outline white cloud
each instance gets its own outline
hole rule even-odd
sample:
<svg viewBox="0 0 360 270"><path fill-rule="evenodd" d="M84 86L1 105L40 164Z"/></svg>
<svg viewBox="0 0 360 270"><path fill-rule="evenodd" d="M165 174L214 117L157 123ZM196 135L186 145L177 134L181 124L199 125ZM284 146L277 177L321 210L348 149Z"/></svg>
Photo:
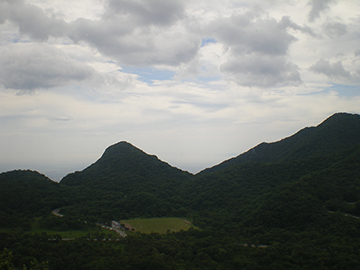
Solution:
<svg viewBox="0 0 360 270"><path fill-rule="evenodd" d="M0 4L0 24L8 20L15 24L19 29L20 33L29 35L32 39L42 41L47 40L50 35L55 36L60 36L64 34L66 30L66 24L63 20L49 17L44 13L42 9L34 5L25 2L20 0L13 1L2 1Z"/></svg>
<svg viewBox="0 0 360 270"><path fill-rule="evenodd" d="M94 75L94 70L88 66L74 61L61 51L51 46L43 44L33 44L19 43L0 48L0 56L2 60L0 63L0 83L6 88L21 90L32 90L42 88L48 88L64 86L73 82L86 80Z"/></svg>
<svg viewBox="0 0 360 270"><path fill-rule="evenodd" d="M267 87L289 85L301 83L301 79L296 65L290 62L286 62L285 58L280 56L274 56L251 54L246 54L248 55L234 57L222 66L222 70L230 74L231 78L240 85L247 86L254 86Z"/></svg>
<svg viewBox="0 0 360 270"><path fill-rule="evenodd" d="M325 34L332 38L340 38L346 34L347 32L347 28L346 24L338 22L328 22L323 25L324 32L327 33Z"/></svg>
<svg viewBox="0 0 360 270"><path fill-rule="evenodd" d="M301 27L290 20L288 16L283 16L279 22L260 9L257 8L241 14L235 14L229 17L221 18L217 19L210 23L208 32L212 34L216 39L216 41L223 43L225 47L229 52L228 60L221 66L221 70L230 75L230 78L240 85L247 86L256 86L267 87L298 84L301 83L301 77L298 71L297 65L288 60L287 55L291 44L298 39L289 33L288 29L296 30L306 34L315 35L309 27Z"/></svg>
<svg viewBox="0 0 360 270"><path fill-rule="evenodd" d="M98 62L105 59L92 56L81 48L74 50L83 56L77 55L78 60L71 57L62 50L46 44L17 43L6 46L0 48L0 56L2 60L0 63L0 83L4 88L18 90L22 93L34 90L67 87L75 88L78 87L84 87L91 91L102 92L103 95L110 94L109 98L113 97L111 88L121 91L132 87L134 79L132 76L118 71L119 66L106 62Z"/></svg>
<svg viewBox="0 0 360 270"><path fill-rule="evenodd" d="M333 0L310 0L307 4L311 6L311 9L308 15L308 19L310 22L314 22L316 19L320 17L320 14L324 12L330 8L329 5L332 2L336 2Z"/></svg>
<svg viewBox="0 0 360 270"><path fill-rule="evenodd" d="M214 21L209 26L216 39L222 42L232 50L236 54L240 54L257 52L269 55L282 55L286 54L288 47L293 40L294 42L294 37L288 34L285 28L272 18L264 18L256 12L250 12L243 15L235 15L228 18L222 18Z"/></svg>
<svg viewBox="0 0 360 270"><path fill-rule="evenodd" d="M130 1L122 0L109 0L104 16L105 18L121 16L126 17L130 17L129 19L135 22L136 25L142 25L146 26L151 25L158 25L162 26L171 25L180 19L184 18L184 8L183 1L175 0L171 1L163 0L155 0L151 1L139 0Z"/></svg>
<svg viewBox="0 0 360 270"><path fill-rule="evenodd" d="M116 59L120 65L140 66L161 65L168 65L172 66L189 61L196 55L200 43L200 39L192 33L187 32L185 28L180 25L176 24L165 27L157 27L150 24L142 26L133 25L134 22L129 19L120 17L99 21L93 21L81 19L74 22L72 26L72 32L68 36L75 41L84 41L93 46L106 56Z"/></svg>
<svg viewBox="0 0 360 270"><path fill-rule="evenodd" d="M336 111L358 112L359 96L356 89L359 84L359 31L360 21L357 11L360 5L355 1L310 1L308 5L301 1L168 1L162 0L108 1L104 0L54 1L39 0L9 1L2 0L0 4L0 123L2 127L0 134L0 164L56 164L85 166L96 160L107 146L121 140L126 140L176 166L196 171L215 164L242 152L262 141L272 141L288 136L307 125L315 125Z"/></svg>
<svg viewBox="0 0 360 270"><path fill-rule="evenodd" d="M334 62L336 63L330 63L328 60L320 59L315 63L309 69L317 73L320 73L325 75L329 78L339 82L350 83L354 83L359 82L358 76L359 72L356 74L352 74L344 68L342 62L340 61Z"/></svg>

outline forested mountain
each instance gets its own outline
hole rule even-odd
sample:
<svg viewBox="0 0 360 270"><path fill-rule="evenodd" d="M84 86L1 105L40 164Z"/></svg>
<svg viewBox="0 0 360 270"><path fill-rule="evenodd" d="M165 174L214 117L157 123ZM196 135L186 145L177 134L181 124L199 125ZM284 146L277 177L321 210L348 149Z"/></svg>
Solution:
<svg viewBox="0 0 360 270"><path fill-rule="evenodd" d="M61 184L71 186L85 185L92 188L119 191L127 195L136 192L136 193L144 191L149 192L156 192L160 189L165 190L168 194L173 194L176 188L180 186L183 180L191 176L191 174L173 167L166 163L159 160L156 156L147 154L141 150L126 142L120 142L107 148L101 158L89 167L80 172L76 172L68 175L61 180Z"/></svg>
<svg viewBox="0 0 360 270"><path fill-rule="evenodd" d="M339 113L330 117L316 127L306 128L289 137L274 143L263 143L245 153L196 175L192 175L172 167L126 142L121 142L109 147L98 161L83 171L68 175L60 183L69 186L81 186L85 189L109 191L101 196L97 194L85 195L81 203L65 208L64 211L70 211L73 215L77 212L86 213L88 208L92 208L93 217L101 215L105 218L148 216L179 215L192 217L197 225L214 229L226 228L234 231L251 226L280 227L305 228L310 216L322 216L327 210L324 205L332 210L345 210L354 213L360 210L346 205L360 200L358 177L359 169L358 165L360 142L360 115ZM329 171L337 171L338 178L320 181L313 175L325 175ZM286 194L286 211L280 214L285 200L280 194ZM280 222L280 216L284 217L284 222ZM298 214L308 218L295 217ZM303 179L316 179L312 181Z"/></svg>
<svg viewBox="0 0 360 270"><path fill-rule="evenodd" d="M159 160L156 156L147 154L141 150L126 142L120 142L107 148L101 158L83 171L72 173L63 178L60 183L62 185L81 188L83 199L78 203L72 207L63 209L72 215L82 213L82 214L91 213L91 218L102 216L102 219L109 219L144 216L156 216L177 215L182 208L173 198L179 190L188 180L192 175L189 173L173 167L166 163Z"/></svg>
<svg viewBox="0 0 360 270"><path fill-rule="evenodd" d="M64 200L61 194L65 192L65 188L60 186L59 183L54 182L45 176L35 171L26 170L28 171L17 170L0 174L0 210L8 214L13 214L25 216L33 216L37 214L46 213L46 214L54 208L64 205Z"/></svg>
<svg viewBox="0 0 360 270"><path fill-rule="evenodd" d="M50 260L51 269L279 269L360 269L360 115L340 113L332 116L316 127L306 128L289 137L273 143L263 143L236 157L195 175L179 170L126 142L121 142L107 148L101 158L84 170L67 175L60 183L55 183L39 173L30 171L16 171L0 174L0 215L0 227L8 227L17 222L29 224L31 218L43 216L44 224L50 223L45 216L52 208L60 207L63 214L76 220L87 220L95 223L137 217L155 217L170 216L185 217L193 222L200 230L162 235L129 235L126 241L115 244L84 242L49 244L47 239L43 239L36 252L25 251L25 246L36 246L31 237L3 235L0 248L6 247L18 254L16 258L20 262L22 256L32 256L41 261Z"/></svg>
<svg viewBox="0 0 360 270"><path fill-rule="evenodd" d="M249 161L270 162L277 162L301 159L312 157L319 157L340 151L360 143L360 115L356 114L337 113L327 119L316 127L308 127L303 129L291 136L276 142L270 143L262 143L257 146L238 156L223 162L218 165L203 171L202 173L216 171L229 166L243 162Z"/></svg>
<svg viewBox="0 0 360 270"><path fill-rule="evenodd" d="M69 197L71 197L72 192L68 189L51 180L45 176L35 171L25 170L27 171L17 170L0 174L0 227L14 228L19 226L26 229L31 227L28 219L45 215L47 216L52 209L65 205L67 205L73 202Z"/></svg>

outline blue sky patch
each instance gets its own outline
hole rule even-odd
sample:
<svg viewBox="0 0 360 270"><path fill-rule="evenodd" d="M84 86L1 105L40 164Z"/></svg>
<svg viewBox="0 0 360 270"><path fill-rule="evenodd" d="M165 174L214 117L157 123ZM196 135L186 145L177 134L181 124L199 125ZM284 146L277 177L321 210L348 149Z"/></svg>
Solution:
<svg viewBox="0 0 360 270"><path fill-rule="evenodd" d="M332 86L327 89L330 90L336 91L339 95L339 96L352 98L350 97L360 96L360 87L358 86L347 85L339 84L333 84Z"/></svg>
<svg viewBox="0 0 360 270"><path fill-rule="evenodd" d="M201 41L201 46L199 47L202 47L210 43L216 43L216 40L213 38L202 38Z"/></svg>
<svg viewBox="0 0 360 270"><path fill-rule="evenodd" d="M170 80L174 77L175 73L174 71L163 69L162 70L150 67L143 68L127 67L122 67L122 71L126 73L136 74L139 75L139 80L147 83L152 84L154 80Z"/></svg>

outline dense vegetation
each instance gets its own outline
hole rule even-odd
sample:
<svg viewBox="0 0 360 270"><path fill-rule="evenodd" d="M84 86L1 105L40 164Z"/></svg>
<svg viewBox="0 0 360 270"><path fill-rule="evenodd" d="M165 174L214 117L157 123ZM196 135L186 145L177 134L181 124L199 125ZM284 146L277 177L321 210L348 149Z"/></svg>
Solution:
<svg viewBox="0 0 360 270"><path fill-rule="evenodd" d="M1 237L0 250L5 250L0 258L0 268L8 262L18 267L24 264L35 269L149 269L360 269L360 203L360 115L336 114L316 127L305 128L294 135L274 143L264 143L235 158L195 175L176 169L126 142L122 142L109 147L100 159L83 171L69 174L59 184L34 171L16 171L0 174L0 227L4 228ZM31 224L36 220L43 228L84 230L98 222L143 217L186 217L202 230L192 230L162 235L133 233L123 240L110 242L95 241L82 238L72 241L60 241L62 236L56 236L57 241L49 241L50 236L43 234L31 234ZM60 207L63 218L49 215L51 210ZM8 228L19 227L15 234Z"/></svg>

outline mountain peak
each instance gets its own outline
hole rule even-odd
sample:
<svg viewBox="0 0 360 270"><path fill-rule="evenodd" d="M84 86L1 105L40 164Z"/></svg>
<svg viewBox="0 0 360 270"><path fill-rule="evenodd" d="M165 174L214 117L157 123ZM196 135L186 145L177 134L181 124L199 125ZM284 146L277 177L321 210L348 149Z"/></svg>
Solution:
<svg viewBox="0 0 360 270"><path fill-rule="evenodd" d="M95 164L107 164L107 166L111 165L117 167L132 163L132 166L136 165L135 163L136 161L140 167L142 162L151 159L155 159L161 162L157 157L158 156L148 154L136 147L130 143L125 141L121 141L110 146L106 149L101 157Z"/></svg>
<svg viewBox="0 0 360 270"><path fill-rule="evenodd" d="M332 115L317 126L320 127L328 125L337 125L337 127L353 125L355 125L355 129L357 124L358 126L360 119L360 115L358 114L353 114L341 112L340 112Z"/></svg>
<svg viewBox="0 0 360 270"><path fill-rule="evenodd" d="M336 113L331 116L315 127L307 127L299 131L293 135L276 142L268 143L262 143L240 155L223 162L218 165L203 171L208 172L217 171L235 164L249 161L270 162L278 162L286 160L293 160L320 156L338 152L346 149L360 143L360 115L356 114L342 113Z"/></svg>
<svg viewBox="0 0 360 270"><path fill-rule="evenodd" d="M110 186L117 189L128 190L129 184L133 179L137 179L139 186L145 182L151 183L154 176L161 177L166 181L173 182L174 179L178 179L189 176L190 174L171 166L168 164L160 160L154 155L150 155L126 141L122 141L108 147L103 154L98 160L83 171L70 174L65 177L61 180L61 183L67 185L88 185L95 186L101 189L106 189Z"/></svg>

